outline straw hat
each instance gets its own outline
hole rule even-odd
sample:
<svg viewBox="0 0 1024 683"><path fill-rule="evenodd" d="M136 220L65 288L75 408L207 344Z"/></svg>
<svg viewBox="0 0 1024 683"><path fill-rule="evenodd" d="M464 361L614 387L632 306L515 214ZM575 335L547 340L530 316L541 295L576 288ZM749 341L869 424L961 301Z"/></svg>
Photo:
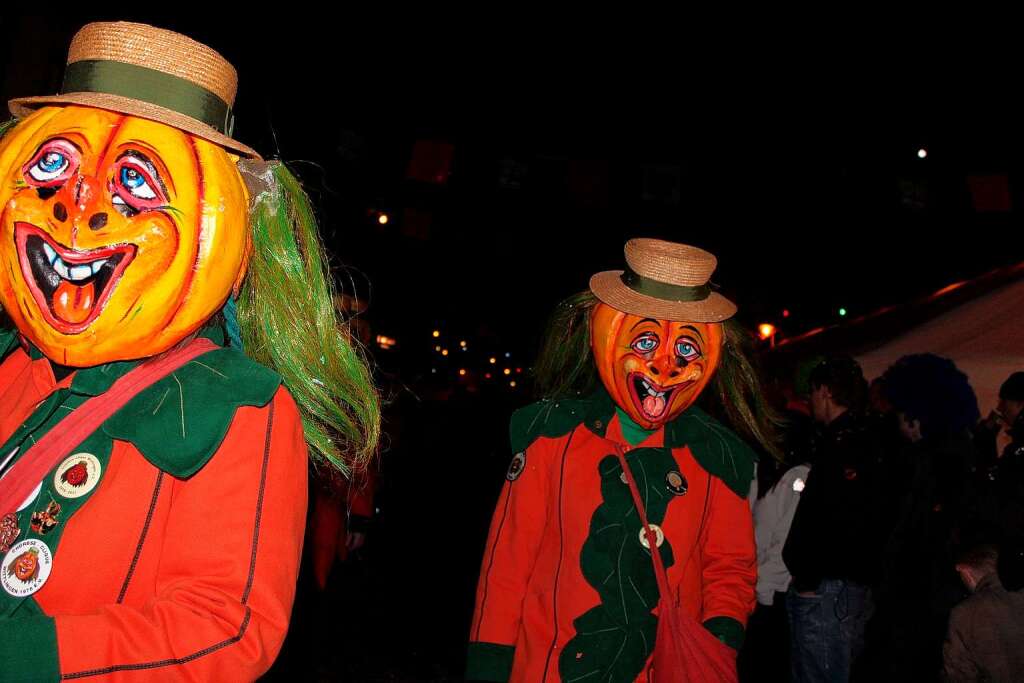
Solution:
<svg viewBox="0 0 1024 683"><path fill-rule="evenodd" d="M73 38L69 50L63 85L59 95L13 99L8 103L12 115L23 117L40 107L52 104L76 104L106 109L164 123L249 157L260 158L256 151L232 139L234 119L232 110L237 88L237 74L233 66L214 50L180 34L142 24L123 22L99 22L86 25Z"/></svg>
<svg viewBox="0 0 1024 683"><path fill-rule="evenodd" d="M604 303L623 312L665 320L701 322L720 322L733 316L737 310L736 305L710 288L709 279L717 264L717 257L706 251L692 246L659 240L640 238L627 241L624 251L628 269L597 273L590 279L590 290Z"/></svg>

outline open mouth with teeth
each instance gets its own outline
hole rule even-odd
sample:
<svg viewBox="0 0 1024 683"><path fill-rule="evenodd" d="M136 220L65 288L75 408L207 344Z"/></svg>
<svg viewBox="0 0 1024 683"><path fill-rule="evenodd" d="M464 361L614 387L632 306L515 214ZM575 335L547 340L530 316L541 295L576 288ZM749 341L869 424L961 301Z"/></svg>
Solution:
<svg viewBox="0 0 1024 683"><path fill-rule="evenodd" d="M23 222L15 222L15 237L23 276L45 320L62 334L76 334L87 328L100 313L113 292L125 269L135 256L136 246L130 244L114 245L88 250L74 250L58 244L36 226Z"/></svg>
<svg viewBox="0 0 1024 683"><path fill-rule="evenodd" d="M668 413L673 398L677 391L691 385L693 381L688 381L668 387L664 387L652 381L644 373L634 372L629 375L630 394L637 409L643 417L652 422L657 422L663 419Z"/></svg>

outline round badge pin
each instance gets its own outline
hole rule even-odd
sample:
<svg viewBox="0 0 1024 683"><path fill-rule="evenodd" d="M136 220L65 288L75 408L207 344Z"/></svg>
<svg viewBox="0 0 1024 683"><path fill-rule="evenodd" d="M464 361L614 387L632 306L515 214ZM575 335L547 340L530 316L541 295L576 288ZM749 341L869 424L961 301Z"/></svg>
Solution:
<svg viewBox="0 0 1024 683"><path fill-rule="evenodd" d="M665 536L661 528L655 524L650 524L651 529L654 531L656 539L656 546L659 547L663 544ZM650 544L644 529L642 527L639 532L639 537L641 545L646 549L650 549Z"/></svg>
<svg viewBox="0 0 1024 683"><path fill-rule="evenodd" d="M22 503L17 509L18 513L23 510L33 503L37 498L41 490L42 486L42 481L41 481L30 494L26 498Z"/></svg>
<svg viewBox="0 0 1024 683"><path fill-rule="evenodd" d="M0 571L0 584L9 595L20 598L34 594L43 586L49 577L52 566L52 556L49 548L43 541L36 539L26 539L13 546L4 557Z"/></svg>
<svg viewBox="0 0 1024 683"><path fill-rule="evenodd" d="M15 542L21 532L18 522L17 514L9 513L0 518L0 554L5 554Z"/></svg>
<svg viewBox="0 0 1024 683"><path fill-rule="evenodd" d="M91 492L100 479L101 466L99 461L93 454L82 452L70 456L63 461L54 474L54 487L58 494L66 498L78 498Z"/></svg>
<svg viewBox="0 0 1024 683"><path fill-rule="evenodd" d="M679 471L671 471L667 473L665 478L666 488L676 496L681 496L686 494L688 490L688 484L686 479Z"/></svg>
<svg viewBox="0 0 1024 683"><path fill-rule="evenodd" d="M521 475L525 468L526 458L525 452L520 452L515 455L510 464L506 475L507 481L514 482Z"/></svg>

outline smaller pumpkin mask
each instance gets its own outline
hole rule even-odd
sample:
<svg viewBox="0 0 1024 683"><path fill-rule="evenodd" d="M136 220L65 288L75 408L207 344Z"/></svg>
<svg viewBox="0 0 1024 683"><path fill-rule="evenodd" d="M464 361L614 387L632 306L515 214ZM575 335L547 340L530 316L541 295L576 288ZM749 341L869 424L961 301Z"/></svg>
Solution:
<svg viewBox="0 0 1024 683"><path fill-rule="evenodd" d="M595 362L602 382L615 402L635 423L648 430L658 429L690 407L707 385L719 365L723 336L722 325L718 323L668 321L621 312L603 303L598 303L593 311L591 321L591 344Z"/></svg>

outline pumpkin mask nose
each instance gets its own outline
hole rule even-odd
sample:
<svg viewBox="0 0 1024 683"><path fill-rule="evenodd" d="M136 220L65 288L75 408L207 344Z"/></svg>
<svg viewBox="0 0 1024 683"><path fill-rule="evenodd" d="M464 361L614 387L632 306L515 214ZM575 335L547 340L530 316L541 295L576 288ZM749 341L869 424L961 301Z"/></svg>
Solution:
<svg viewBox="0 0 1024 683"><path fill-rule="evenodd" d="M99 209L93 208L102 198L102 184L97 180L81 174L68 180L63 187L56 195L54 200L62 205L76 218L81 215L96 213Z"/></svg>

